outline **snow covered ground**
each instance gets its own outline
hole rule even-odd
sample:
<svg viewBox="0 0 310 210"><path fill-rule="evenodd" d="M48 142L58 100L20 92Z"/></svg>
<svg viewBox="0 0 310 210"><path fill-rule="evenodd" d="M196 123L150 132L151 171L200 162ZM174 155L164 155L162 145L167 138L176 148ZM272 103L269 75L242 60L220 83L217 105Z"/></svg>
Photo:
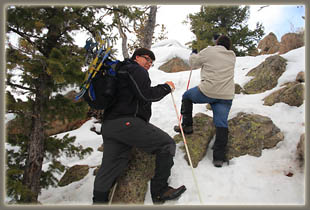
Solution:
<svg viewBox="0 0 310 210"><path fill-rule="evenodd" d="M217 168L212 165L212 151L209 146L207 154L194 170L198 182L199 190L195 185L191 169L184 158L184 152L178 147L184 144L179 142L169 182L171 186L177 187L183 184L187 187L187 191L183 194L179 200L167 202L163 205L304 205L306 200L305 193L305 172L299 168L296 159L296 147L301 134L305 132L305 104L299 107L293 107L283 103L278 103L272 106L264 106L262 99L273 91L278 90L283 83L290 81L294 81L298 72L305 71L305 46L291 51L281 56L288 60L285 73L279 78L277 87L273 89L260 94L248 95L239 94L235 96L229 118L230 119L236 116L238 112L254 113L270 117L274 124L281 129L285 137L275 148L264 150L261 157L255 157L247 155L232 159L229 166ZM154 85L170 80L175 83L176 89L173 93L178 109L180 109L182 95L185 90L190 72L167 73L157 70L159 66L175 56L188 60L191 51L174 40L165 40L154 45L152 49L157 57L154 67L149 70L150 76ZM87 176L82 180L63 187L51 188L43 191L38 200L44 205L91 205L94 177L92 168ZM102 153L96 150L102 143L102 137L89 130L94 126L99 130L101 125L95 123L95 119L90 119L78 129L69 132L58 134L58 138L68 133L72 136L76 136L76 144L94 148L94 152L83 160L76 158L61 157L61 162L68 166L79 164L87 164L93 167L101 163ZM178 123L171 95L167 95L164 99L159 102L153 103L153 113L151 122L172 136L176 135L172 127ZM235 68L235 82L243 86L252 78L245 76L247 72L261 63L270 55L238 57ZM192 71L190 87L196 86L199 82L200 69ZM212 111L207 111L204 105L194 105L193 113L203 112L212 117ZM152 205L149 189L145 201L144 205ZM44 169L48 168L49 160L44 160ZM285 175L290 171L294 175L291 177ZM199 199L198 192L201 196L202 204ZM8 121L11 116L6 116ZM56 176L59 178L64 174Z"/></svg>

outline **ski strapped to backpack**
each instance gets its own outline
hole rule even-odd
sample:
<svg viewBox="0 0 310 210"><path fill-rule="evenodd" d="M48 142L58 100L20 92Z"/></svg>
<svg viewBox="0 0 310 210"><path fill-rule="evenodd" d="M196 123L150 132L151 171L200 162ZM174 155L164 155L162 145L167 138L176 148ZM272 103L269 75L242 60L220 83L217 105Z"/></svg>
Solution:
<svg viewBox="0 0 310 210"><path fill-rule="evenodd" d="M109 39L102 40L100 32L96 36L96 43L93 42L92 39L87 39L86 42L85 48L87 52L87 57L91 56L94 58L90 63L87 71L85 77L84 81L80 87L81 91L76 95L75 99L78 100L83 97L84 100L88 103L91 108L100 110L105 109L112 105L114 101L117 81L116 76L116 71L121 63L119 60L113 61L108 58L110 54L111 50Z"/></svg>

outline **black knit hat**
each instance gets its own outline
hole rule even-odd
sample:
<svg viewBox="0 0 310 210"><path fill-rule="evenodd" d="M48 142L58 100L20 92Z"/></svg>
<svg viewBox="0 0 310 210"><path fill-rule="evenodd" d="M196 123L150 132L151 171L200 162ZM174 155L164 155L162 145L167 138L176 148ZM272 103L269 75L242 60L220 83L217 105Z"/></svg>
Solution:
<svg viewBox="0 0 310 210"><path fill-rule="evenodd" d="M136 49L131 58L133 60L137 59L136 58L136 56L147 55L154 61L155 60L155 56L153 52L152 51L145 48L140 48Z"/></svg>

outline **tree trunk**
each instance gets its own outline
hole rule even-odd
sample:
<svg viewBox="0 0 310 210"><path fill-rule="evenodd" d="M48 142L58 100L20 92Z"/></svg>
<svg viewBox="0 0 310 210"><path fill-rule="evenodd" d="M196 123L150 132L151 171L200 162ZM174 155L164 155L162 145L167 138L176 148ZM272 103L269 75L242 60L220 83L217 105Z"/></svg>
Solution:
<svg viewBox="0 0 310 210"><path fill-rule="evenodd" d="M150 13L149 12L147 23L144 29L144 35L141 45L142 43L142 46L148 49L150 49L151 48L154 31L156 23L156 20L157 6L151 6Z"/></svg>
<svg viewBox="0 0 310 210"><path fill-rule="evenodd" d="M127 58L129 58L128 50L127 45L127 37L123 30L122 29L120 23L118 23L118 28L120 35L122 39L122 51L124 59Z"/></svg>
<svg viewBox="0 0 310 210"><path fill-rule="evenodd" d="M34 102L33 109L32 123L31 128L32 132L31 132L29 141L28 150L28 155L26 161L24 172L23 181L24 186L26 187L26 191L21 195L20 202L25 203L37 203L38 196L41 189L40 184L40 180L42 168L42 165L44 157L44 142L45 138L44 131L44 121L43 112L44 106L48 97L46 93L46 85L47 79L43 79L44 75L38 78L39 83L37 86L36 98ZM45 74L45 78L48 76Z"/></svg>
<svg viewBox="0 0 310 210"><path fill-rule="evenodd" d="M115 20L116 18L119 33L122 39L122 52L124 59L127 58L129 58L128 50L127 45L127 36L125 32L124 32L122 27L123 27L121 23L121 19L120 19L118 11L116 11L114 12Z"/></svg>

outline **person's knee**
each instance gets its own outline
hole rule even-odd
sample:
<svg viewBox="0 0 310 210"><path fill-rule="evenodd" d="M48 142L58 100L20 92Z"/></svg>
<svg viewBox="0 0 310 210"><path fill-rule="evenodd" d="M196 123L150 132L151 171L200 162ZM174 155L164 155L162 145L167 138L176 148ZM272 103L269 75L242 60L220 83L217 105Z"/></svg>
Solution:
<svg viewBox="0 0 310 210"><path fill-rule="evenodd" d="M188 99L188 95L186 91L182 96L182 100L184 100Z"/></svg>
<svg viewBox="0 0 310 210"><path fill-rule="evenodd" d="M160 148L159 153L161 155L165 155L165 154L173 156L175 156L176 149L176 145L174 141L168 144L166 144Z"/></svg>
<svg viewBox="0 0 310 210"><path fill-rule="evenodd" d="M191 93L188 89L187 92L186 90L182 96L182 100L190 100L191 97Z"/></svg>
<svg viewBox="0 0 310 210"><path fill-rule="evenodd" d="M224 120L216 120L215 118L214 123L215 127L226 127L227 128L228 127L228 123L226 119L226 121Z"/></svg>
<svg viewBox="0 0 310 210"><path fill-rule="evenodd" d="M229 112L226 110L222 110L218 109L218 107L214 109L213 110L213 120L215 127L228 127L228 116Z"/></svg>

